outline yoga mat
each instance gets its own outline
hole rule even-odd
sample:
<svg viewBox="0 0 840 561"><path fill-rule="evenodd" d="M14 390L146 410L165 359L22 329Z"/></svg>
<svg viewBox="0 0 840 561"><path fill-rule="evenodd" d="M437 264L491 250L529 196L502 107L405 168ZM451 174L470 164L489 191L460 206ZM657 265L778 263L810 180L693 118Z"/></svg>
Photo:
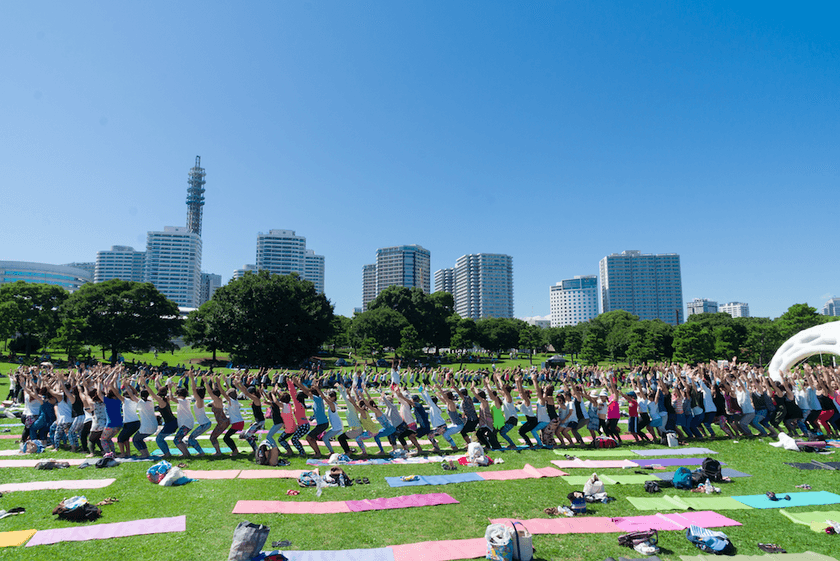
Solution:
<svg viewBox="0 0 840 561"><path fill-rule="evenodd" d="M801 553L746 555L736 555L725 558L729 561L766 561L770 560L775 561L838 561L833 557L808 551ZM712 555L698 555L694 556L688 555L680 555L681 561L710 561L720 559L720 556Z"/></svg>
<svg viewBox="0 0 840 561"><path fill-rule="evenodd" d="M691 496L683 497L675 495L664 495L660 497L627 497L627 499L633 506L639 510L708 510L712 509L723 510L727 509L736 510L741 510L750 509L752 508L730 497L710 496L699 496L695 497Z"/></svg>
<svg viewBox="0 0 840 561"><path fill-rule="evenodd" d="M840 495L825 491L811 491L809 492L781 493L776 493L779 498L789 495L791 500L784 500L772 501L765 495L757 495L733 496L734 499L751 507L760 509L779 508L789 508L803 506L826 505L840 503Z"/></svg>
<svg viewBox="0 0 840 561"><path fill-rule="evenodd" d="M49 458L42 458L38 459L18 459L0 460L0 468L29 467L34 467L41 461L45 459L51 459ZM72 466L78 466L86 459L76 458L71 458L69 459L62 459L60 460L56 459L56 461L67 462Z"/></svg>
<svg viewBox="0 0 840 561"><path fill-rule="evenodd" d="M766 495L740 495L732 498L754 508L792 508L798 506L828 505L840 503L840 495L834 494L827 491L806 491L799 493L776 493L777 497L781 498L787 495L790 495L790 500L771 501Z"/></svg>
<svg viewBox="0 0 840 561"><path fill-rule="evenodd" d="M752 477L752 475L730 468L722 468L721 473L722 476L731 478L746 477ZM656 478L669 481L673 479L675 472L656 472L651 474L653 478Z"/></svg>
<svg viewBox="0 0 840 561"><path fill-rule="evenodd" d="M97 489L106 487L115 482L115 479L97 479L93 480L76 480L54 481L43 481L22 483L6 484L0 485L0 493L4 493L16 491L50 490L61 489Z"/></svg>
<svg viewBox="0 0 840 561"><path fill-rule="evenodd" d="M0 532L0 547L21 546L38 531L34 529L30 530L11 531L5 532ZM481 541L484 541L483 537Z"/></svg>
<svg viewBox="0 0 840 561"><path fill-rule="evenodd" d="M824 469L823 467L813 463L807 463L793 462L791 463L785 462L785 464L796 468L802 470L820 470Z"/></svg>
<svg viewBox="0 0 840 561"><path fill-rule="evenodd" d="M517 520L507 518L491 520L491 523L498 523L512 526L513 521L520 522L533 534L549 534L594 533L609 533L618 532L622 530L608 517L587 517Z"/></svg>
<svg viewBox="0 0 840 561"><path fill-rule="evenodd" d="M552 460L550 463L561 469L575 468L596 469L607 469L612 468L621 469L638 467L637 464L630 460L579 460Z"/></svg>
<svg viewBox="0 0 840 561"><path fill-rule="evenodd" d="M583 449L574 451L574 456L578 457L582 456L601 457L627 457L633 455L633 451L625 448L626 449ZM567 452L559 449L554 451L554 453L561 456L565 456Z"/></svg>
<svg viewBox="0 0 840 561"><path fill-rule="evenodd" d="M326 514L347 513L351 512L345 501L328 501L324 502L278 501L250 500L239 500L235 505L232 512L234 514L264 514L268 513L277 514Z"/></svg>
<svg viewBox="0 0 840 561"><path fill-rule="evenodd" d="M654 457L658 455L666 456L679 455L694 455L715 454L719 453L706 448L694 447L678 447L676 448L648 449L640 450L632 450L632 452L644 457Z"/></svg>
<svg viewBox="0 0 840 561"><path fill-rule="evenodd" d="M328 551L298 551L284 550L283 555L287 557L290 561L395 561L394 555L390 548L379 548L377 549L360 549Z"/></svg>
<svg viewBox="0 0 840 561"><path fill-rule="evenodd" d="M705 458L647 458L645 459L631 460L636 465L642 467L649 467L655 465L659 465L663 467L690 466L701 466ZM725 465L722 461L720 465Z"/></svg>
<svg viewBox="0 0 840 561"><path fill-rule="evenodd" d="M462 559L470 559L484 557L486 553L486 542L485 537L471 539L436 541L432 541L390 546L394 561L450 561ZM357 561L381 561L376 558L364 558ZM345 557L335 557L335 561L350 559ZM290 561L300 561L296 558L290 557Z"/></svg>
<svg viewBox="0 0 840 561"><path fill-rule="evenodd" d="M484 481L483 477L477 473L462 473L458 474L454 474L431 476L418 476L418 480L408 482L402 481L400 477L386 477L385 480L391 487L402 487L432 485L443 485L455 483L459 483L479 481Z"/></svg>
<svg viewBox="0 0 840 561"><path fill-rule="evenodd" d="M540 468L535 468L528 463L522 469L476 472L485 480L512 480L527 479L549 477L560 477L568 474L552 467Z"/></svg>
<svg viewBox="0 0 840 561"><path fill-rule="evenodd" d="M676 513L666 514L658 513L654 515L613 518L613 522L619 527L621 532L628 532L651 529L664 530L680 530L687 529L691 524L710 527L741 526L739 522L714 512L700 512Z"/></svg>
<svg viewBox="0 0 840 561"><path fill-rule="evenodd" d="M695 525L707 528L716 527L724 527L739 526L743 525L739 522L713 511L697 511L693 512L676 513L668 515L673 520L677 518L684 522L686 528L692 525Z"/></svg>
<svg viewBox="0 0 840 561"><path fill-rule="evenodd" d="M0 439L20 439L20 435L2 434L4 435L0 435Z"/></svg>
<svg viewBox="0 0 840 561"><path fill-rule="evenodd" d="M819 511L799 512L793 513L781 508L779 513L790 519L793 523L810 526L813 531L823 532L828 525L825 521L829 520L840 521L840 511Z"/></svg>
<svg viewBox="0 0 840 561"><path fill-rule="evenodd" d="M416 456L405 458L373 458L354 460L339 465L391 465L414 464L439 463L443 461L456 461L464 455L462 454L456 454L444 456L439 455L421 456ZM324 459L307 459L307 465L320 466L332 466L337 464L330 464L328 460Z"/></svg>
<svg viewBox="0 0 840 561"><path fill-rule="evenodd" d="M15 449L12 449L8 450L4 450L0 451L0 456L15 456L22 455L19 450Z"/></svg>
<svg viewBox="0 0 840 561"><path fill-rule="evenodd" d="M647 481L654 479L652 475L639 475L635 474L631 475L599 475L599 478L606 484L643 484ZM561 478L571 485L580 486L584 485L589 479L592 476L564 476Z"/></svg>
<svg viewBox="0 0 840 561"><path fill-rule="evenodd" d="M182 471L186 477L201 480L213 480L234 479L239 475L241 470L190 470L186 469Z"/></svg>
<svg viewBox="0 0 840 561"><path fill-rule="evenodd" d="M144 519L125 522L102 524L38 531L32 539L27 543L26 547L50 544L66 541L83 541L140 535L176 532L184 532L186 528L186 516L150 519Z"/></svg>
<svg viewBox="0 0 840 561"><path fill-rule="evenodd" d="M432 493L428 494L418 494L387 498L381 498L366 500L346 501L347 506L351 512L360 512L374 510L383 510L431 506L450 504L458 504L458 501L446 493Z"/></svg>
<svg viewBox="0 0 840 561"><path fill-rule="evenodd" d="M260 470L242 470L237 478L242 479L266 479L270 478L293 479L297 479L301 473L308 471L313 471L318 472L318 470L293 470L271 469L262 469Z"/></svg>

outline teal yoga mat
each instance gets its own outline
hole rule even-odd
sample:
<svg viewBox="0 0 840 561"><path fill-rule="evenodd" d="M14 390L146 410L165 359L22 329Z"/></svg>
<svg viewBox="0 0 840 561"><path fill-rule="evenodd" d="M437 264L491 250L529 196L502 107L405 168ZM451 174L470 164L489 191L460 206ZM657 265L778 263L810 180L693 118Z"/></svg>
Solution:
<svg viewBox="0 0 840 561"><path fill-rule="evenodd" d="M776 496L782 500L772 501L765 495L732 496L732 498L749 506L758 509L781 508L790 508L794 507L835 504L840 503L840 495L826 491L812 491L808 492L784 493L776 493ZM784 500L784 496L790 496L790 500Z"/></svg>

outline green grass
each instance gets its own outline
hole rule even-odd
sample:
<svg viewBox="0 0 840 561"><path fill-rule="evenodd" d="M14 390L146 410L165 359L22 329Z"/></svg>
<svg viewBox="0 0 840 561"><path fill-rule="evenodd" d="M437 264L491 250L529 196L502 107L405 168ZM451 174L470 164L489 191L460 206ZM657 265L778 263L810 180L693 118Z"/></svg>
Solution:
<svg viewBox="0 0 840 561"><path fill-rule="evenodd" d="M271 527L269 541L291 539L294 549L342 549L376 547L422 541L482 537L489 518L544 518L543 508L567 503L566 496L573 488L558 478L531 480L478 482L435 487L391 489L384 481L385 476L446 473L437 465L348 466L350 477L369 477L371 485L327 489L319 500L311 489L302 489L299 497L286 497L285 490L297 487L293 480L204 480L181 487L165 488L150 484L144 475L149 464L137 463L104 470L71 468L53 473L27 468L0 468L0 483L58 479L116 478L117 482L105 489L78 491L94 503L111 495L120 498L117 504L104 507L100 523L183 515L187 517L187 532L32 547L3 548L0 557L5 560L130 558L154 560L226 560L234 527L244 519ZM722 486L724 495L796 492L796 484L808 483L816 490L840 491L836 474L830 471L799 471L782 463L786 461L808 461L814 456L779 450L757 439L736 441L722 440L703 444L721 453L716 457L734 468L754 475ZM231 510L239 499L311 500L332 501L385 497L428 492L447 492L461 503L405 510L323 515L232 515ZM757 542L777 543L791 552L811 551L837 556L838 537L814 533L808 527L791 523L775 509L726 511L721 513L743 523L742 527L723 528L742 554L761 554ZM635 556L635 552L618 546L615 533L586 535L534 536L538 560L601 561L608 556ZM72 523L57 521L50 511L74 490L12 492L0 498L0 509L24 506L27 514L0 520L0 531L73 527ZM623 497L645 495L642 485L607 486L608 492L619 500L606 505L592 505L595 516L626 516L652 513L635 510ZM506 460L500 469L520 468L526 463L542 468L558 457L551 451L491 453ZM681 532L660 532L661 558L675 560L679 554L698 554ZM253 462L244 459L188 460L190 469L255 469ZM837 504L823 507L803 507L794 511L837 510ZM7 396L8 380L0 378L0 398ZM0 440L0 449L14 449L14 440ZM294 458L290 469L305 469L303 460ZM601 470L606 474L623 474L627 470ZM74 457L68 453L58 453L56 457ZM0 426L16 422L2 419ZM589 473L572 470L576 476ZM667 490L681 495L688 492Z"/></svg>

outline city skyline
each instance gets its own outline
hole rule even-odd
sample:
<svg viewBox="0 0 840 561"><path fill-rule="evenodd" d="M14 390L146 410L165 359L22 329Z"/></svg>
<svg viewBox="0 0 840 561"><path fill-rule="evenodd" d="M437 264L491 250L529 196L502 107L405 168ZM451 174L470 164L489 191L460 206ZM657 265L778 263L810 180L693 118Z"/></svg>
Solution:
<svg viewBox="0 0 840 561"><path fill-rule="evenodd" d="M819 308L839 291L840 265L827 257L826 243L836 237L830 220L812 219L820 202L837 197L840 72L836 5L785 6L727 2L642 4L614 2L522 5L494 3L356 5L351 3L229 5L188 1L148 10L129 5L71 5L48 1L43 5L9 4L0 23L6 89L0 90L4 141L0 156L7 214L0 228L5 243L0 259L44 263L91 263L98 252L115 245L143 249L148 230L185 221L185 178L197 153L210 176L201 211L202 270L222 275L223 284L252 256L256 233L277 227L301 232L326 262L324 292L343 316L361 305L362 270L378 247L417 243L431 252L431 271L451 266L464 250L510 254L516 262L515 317L546 316L550 311L546 287L593 269L603 256L629 248L681 255L684 304L696 296L749 304L751 316L777 317L796 302ZM189 79L200 69L203 88Z"/></svg>

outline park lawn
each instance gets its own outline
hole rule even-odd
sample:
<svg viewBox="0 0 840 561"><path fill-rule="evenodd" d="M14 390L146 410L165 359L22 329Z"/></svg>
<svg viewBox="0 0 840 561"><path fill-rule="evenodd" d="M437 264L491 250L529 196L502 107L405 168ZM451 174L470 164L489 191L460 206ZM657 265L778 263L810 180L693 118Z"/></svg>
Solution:
<svg viewBox="0 0 840 561"><path fill-rule="evenodd" d="M285 491L298 486L293 480L203 480L180 487L164 488L149 483L144 474L150 463L133 463L103 470L71 468L59 471L38 471L32 468L0 468L0 481L6 483L56 479L117 478L116 482L105 489L78 491L94 503L114 495L120 502L103 508L102 523L187 515L187 532L43 546L4 548L1 555L4 560L76 559L132 557L143 560L226 560L234 527L243 520L265 524L271 528L268 542L289 539L293 549L341 549L375 547L432 540L482 537L489 518L545 518L543 508L565 504L572 487L559 478L468 483L435 487L391 488L383 481L385 476L447 473L436 464L381 466L347 466L351 478L369 477L371 485L327 489L319 500L312 489L302 489L298 497L287 497ZM808 483L816 490L840 491L836 475L830 471L799 471L781 462L808 461L814 456L776 449L760 439L736 441L722 440L702 444L721 453L716 458L753 476L722 485L724 495L796 492L796 484ZM461 504L388 511L322 515L234 515L230 513L237 500L250 499L339 501L435 492L449 493ZM810 551L837 556L837 537L812 532L808 527L791 523L775 509L722 511L726 515L745 524L741 527L723 528L742 554L761 554L756 543L777 543L791 552ZM635 552L617 545L616 534L534 536L538 560L601 561L607 557L636 556ZM25 506L27 513L0 521L1 531L71 527L75 524L57 521L50 511L64 498L76 492L70 490L13 492L0 497L0 509ZM642 485L607 486L608 493L618 499L614 503L591 505L595 516L626 516L652 513L637 511L623 498L645 495ZM502 457L505 463L493 469L516 469L528 463L536 467L547 467L552 459L562 458L549 450L491 453L492 458ZM682 532L660 532L661 558L675 560L679 554L698 554ZM250 458L231 459L187 459L190 469L254 469ZM797 511L836 510L838 505L793 509ZM288 469L307 469L303 459L294 458ZM15 440L0 440L0 449L15 449ZM0 378L0 396L5 397L9 382ZM66 458L75 456L62 451L50 457ZM16 420L2 419L0 426L17 424ZM601 470L605 474L628 473L621 470ZM12 434L20 434L22 427L11 427ZM248 449L245 441L238 441L241 449ZM461 467L459 472L482 469ZM575 469L575 475L589 474ZM668 490L668 494L688 492Z"/></svg>

